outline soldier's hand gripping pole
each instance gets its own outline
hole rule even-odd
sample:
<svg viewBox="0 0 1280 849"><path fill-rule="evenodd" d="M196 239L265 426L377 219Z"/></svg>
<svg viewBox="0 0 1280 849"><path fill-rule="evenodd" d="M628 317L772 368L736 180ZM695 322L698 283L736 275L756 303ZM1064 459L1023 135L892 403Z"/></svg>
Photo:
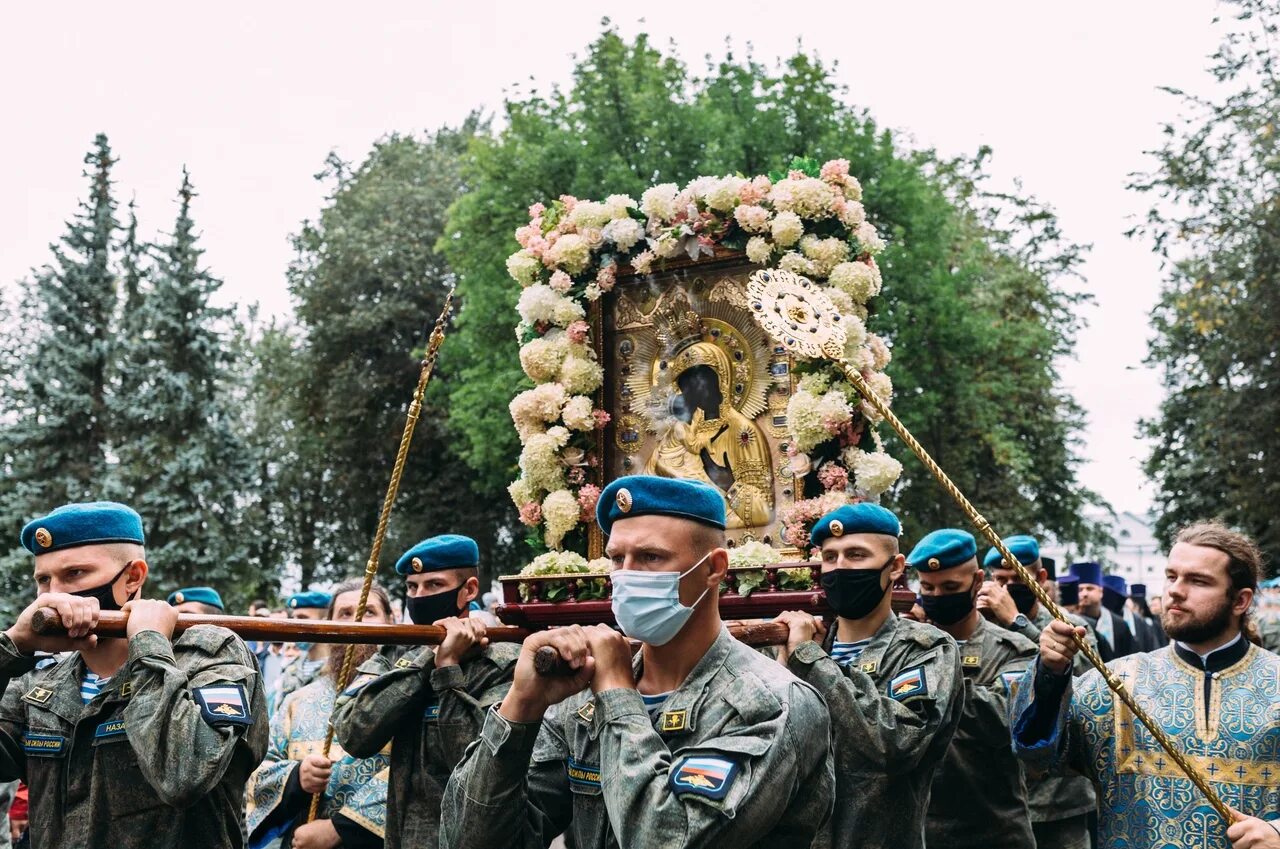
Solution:
<svg viewBox="0 0 1280 849"><path fill-rule="evenodd" d="M435 323L422 361L418 380L409 409L390 479L381 509L379 519L369 557L367 561L354 621L362 622L371 587L375 577L393 505L397 495L411 441L422 406L423 397L437 358L439 348L443 341L454 292L452 287L446 295L442 309ZM340 693L346 689L351 677L355 646L349 645L345 650L335 690ZM329 720L322 755L328 758L334 735L332 715ZM306 822L310 823L316 818L322 793L315 793L312 798Z"/></svg>
<svg viewBox="0 0 1280 849"><path fill-rule="evenodd" d="M801 356L827 359L837 366L866 402L886 421L965 514L977 530L1000 554L1005 567L1013 570L1054 618L1068 624L1063 612L1029 571L1013 555L985 519L887 405L869 386L860 371L844 360L845 335L838 312L827 296L806 279L784 271L755 271L748 284L748 302L756 319L774 340ZM1204 795L1211 805L1228 824L1234 821L1230 808L1221 800L1200 771L1175 745L1173 741L1139 704L1083 637L1073 630L1072 638L1079 650L1102 676L1107 685L1145 727L1179 768Z"/></svg>

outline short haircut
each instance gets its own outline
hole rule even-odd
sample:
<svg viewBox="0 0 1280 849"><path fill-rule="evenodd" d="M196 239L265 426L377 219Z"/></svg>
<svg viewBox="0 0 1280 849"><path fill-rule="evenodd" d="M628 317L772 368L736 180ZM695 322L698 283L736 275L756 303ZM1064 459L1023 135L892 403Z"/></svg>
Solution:
<svg viewBox="0 0 1280 849"><path fill-rule="evenodd" d="M213 615L224 615L225 611L213 605L201 602L190 602L188 603L198 605L198 611L200 614Z"/></svg>
<svg viewBox="0 0 1280 849"><path fill-rule="evenodd" d="M708 552L717 548L722 548L726 546L726 535L724 530L701 523L688 520L691 531L691 542L696 551L703 552Z"/></svg>

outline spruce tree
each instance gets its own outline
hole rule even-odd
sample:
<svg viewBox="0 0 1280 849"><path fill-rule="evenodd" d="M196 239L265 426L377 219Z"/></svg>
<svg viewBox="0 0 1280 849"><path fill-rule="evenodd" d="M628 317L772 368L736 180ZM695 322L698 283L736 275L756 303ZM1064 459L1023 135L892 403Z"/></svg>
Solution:
<svg viewBox="0 0 1280 849"><path fill-rule="evenodd" d="M118 301L112 257L117 228L110 170L115 162L106 136L100 133L84 159L90 191L59 241L51 246L52 262L36 271L24 288L19 319L7 331L6 349L23 354L13 363L0 403L0 466L5 484L0 488L0 526L6 529L0 562L6 581L4 597L12 608L30 595L30 562L17 544L16 529L34 516L66 502L96 499L103 495L108 436L107 405L111 328Z"/></svg>
<svg viewBox="0 0 1280 849"><path fill-rule="evenodd" d="M227 343L231 311L210 305L210 299L222 283L201 266L201 250L190 210L195 193L184 169L176 222L167 243L156 247L149 289L130 293L134 306L122 323L129 331L120 339L121 392L113 397L114 447L118 459L111 489L141 512L148 530L148 551L160 592L196 583L234 588L244 576L246 547L239 531L239 498L247 479L247 464L228 397L232 349Z"/></svg>

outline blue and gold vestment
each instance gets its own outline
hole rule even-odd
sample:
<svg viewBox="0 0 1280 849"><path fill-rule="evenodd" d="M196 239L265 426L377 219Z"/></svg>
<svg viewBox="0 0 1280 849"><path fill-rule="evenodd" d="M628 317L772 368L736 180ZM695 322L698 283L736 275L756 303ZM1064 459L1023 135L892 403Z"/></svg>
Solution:
<svg viewBox="0 0 1280 849"><path fill-rule="evenodd" d="M248 781L246 814L251 849L268 846L285 833L298 821L296 815L281 808L297 802L297 791L289 793L290 775L307 755L323 753L323 744L335 700L334 684L326 675L289 695L272 718L270 745L265 759ZM385 836L387 784L389 773L389 744L380 754L367 758L356 758L349 755L334 741L329 756L333 764L329 785L321 801L318 817L331 819L338 815L380 837ZM309 805L310 795L303 797ZM300 813L305 817L305 806Z"/></svg>
<svg viewBox="0 0 1280 849"><path fill-rule="evenodd" d="M1015 751L1033 769L1075 768L1092 778L1100 791L1099 840L1101 849L1173 847L1180 849L1227 849L1226 824L1129 710L1109 689L1099 673L1093 670L1074 680L1039 667L1026 673L1012 707ZM1176 644L1151 653L1131 655L1108 664L1141 705L1205 775L1226 804L1251 816L1272 820L1280 818L1280 658L1241 639L1203 658Z"/></svg>

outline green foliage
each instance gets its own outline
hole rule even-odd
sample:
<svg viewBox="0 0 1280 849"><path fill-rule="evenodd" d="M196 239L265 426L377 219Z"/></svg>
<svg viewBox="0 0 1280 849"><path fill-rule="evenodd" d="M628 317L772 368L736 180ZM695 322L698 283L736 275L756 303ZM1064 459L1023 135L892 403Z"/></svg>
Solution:
<svg viewBox="0 0 1280 849"><path fill-rule="evenodd" d="M297 362L280 375L262 376L254 392L266 392L261 419L289 432L269 456L290 458L291 469L274 460L266 470L285 500L303 492L306 505L281 506L288 522L289 560L298 563L303 582L351 575L362 570L374 533L428 334L454 276L435 246L444 231L445 212L463 188L458 161L482 124L474 116L457 129L443 129L424 139L395 135L380 140L357 168L331 155L321 178L333 187L319 219L305 224L293 240L298 253L288 272L298 323L295 334L270 333L259 347L264 363L286 357ZM383 556L385 566L416 540L449 530L475 534L488 562L499 557L499 530L514 518L471 485L472 474L458 458L444 429L444 387L458 380L450 361L442 361L434 374L427 403L417 424Z"/></svg>
<svg viewBox="0 0 1280 849"><path fill-rule="evenodd" d="M824 63L801 52L774 69L729 53L698 78L677 60L654 49L644 35L629 43L607 28L576 67L571 89L519 93L506 103L506 126L497 136L474 139L463 175L468 190L453 206L442 248L457 276L465 303L445 357L459 378L449 385L449 425L483 492L498 500L515 473L519 447L505 408L513 395L529 385L518 365L514 309L519 290L504 271L514 229L527 223L526 206L567 194L595 199L622 192L637 197L649 185L710 174L771 172L788 162L810 171L829 158L846 158L863 185L869 214L891 244L880 262L887 283L870 326L896 346L900 354L891 367L898 413L1000 530L1053 533L1065 540L1088 541L1097 534L1081 520L1081 506L1097 499L1075 481L1081 410L1057 385L1055 358L1071 351L1080 299L1059 285L1078 263L1083 249L1062 239L1051 211L1023 197L990 195L983 187L984 152L972 159L944 160L931 151L911 151L847 100ZM903 482L890 499L904 515L909 535L965 521L903 446L890 449L907 464Z"/></svg>
<svg viewBox="0 0 1280 849"><path fill-rule="evenodd" d="M190 206L195 192L185 171L179 193L179 212L167 244L154 248L154 265L143 277L136 240L136 219L131 212L124 253L125 308L112 365L121 382L109 400L112 445L116 456L106 493L136 508L145 520L155 595L184 586L210 584L222 587L229 603L241 603L236 590L246 572L246 549L237 501L247 485L249 464L229 402L233 350L227 330L231 311L210 307L209 300L222 284L203 267Z"/></svg>
<svg viewBox="0 0 1280 849"><path fill-rule="evenodd" d="M51 246L53 261L35 272L33 280L24 287L19 318L9 329L4 345L10 367L0 406L0 466L5 484L0 489L0 525L9 530L0 545L0 565L9 612L31 593L30 558L17 544L17 531L26 521L61 503L99 498L107 460L108 421L107 404L111 328L117 302L116 282L111 259L117 228L110 170L115 162L106 136L99 134L84 160L90 192L58 242Z"/></svg>
<svg viewBox="0 0 1280 849"><path fill-rule="evenodd" d="M1152 314L1156 335L1150 344L1148 362L1161 368L1166 394L1158 415L1141 426L1154 445L1145 467L1157 486L1157 536L1168 541L1177 527L1199 519L1219 517L1253 535L1273 561L1280 556L1280 525L1274 517L1280 495L1280 426L1280 199L1280 156L1275 127L1280 110L1280 54L1275 45L1280 6L1275 0L1233 0L1232 24L1210 67L1218 87L1214 98L1195 98L1170 89L1183 103L1183 114L1164 126L1165 145L1152 153L1158 162L1154 172L1137 177L1131 188L1154 195L1153 206L1138 233L1151 237L1167 274L1161 296Z"/></svg>

